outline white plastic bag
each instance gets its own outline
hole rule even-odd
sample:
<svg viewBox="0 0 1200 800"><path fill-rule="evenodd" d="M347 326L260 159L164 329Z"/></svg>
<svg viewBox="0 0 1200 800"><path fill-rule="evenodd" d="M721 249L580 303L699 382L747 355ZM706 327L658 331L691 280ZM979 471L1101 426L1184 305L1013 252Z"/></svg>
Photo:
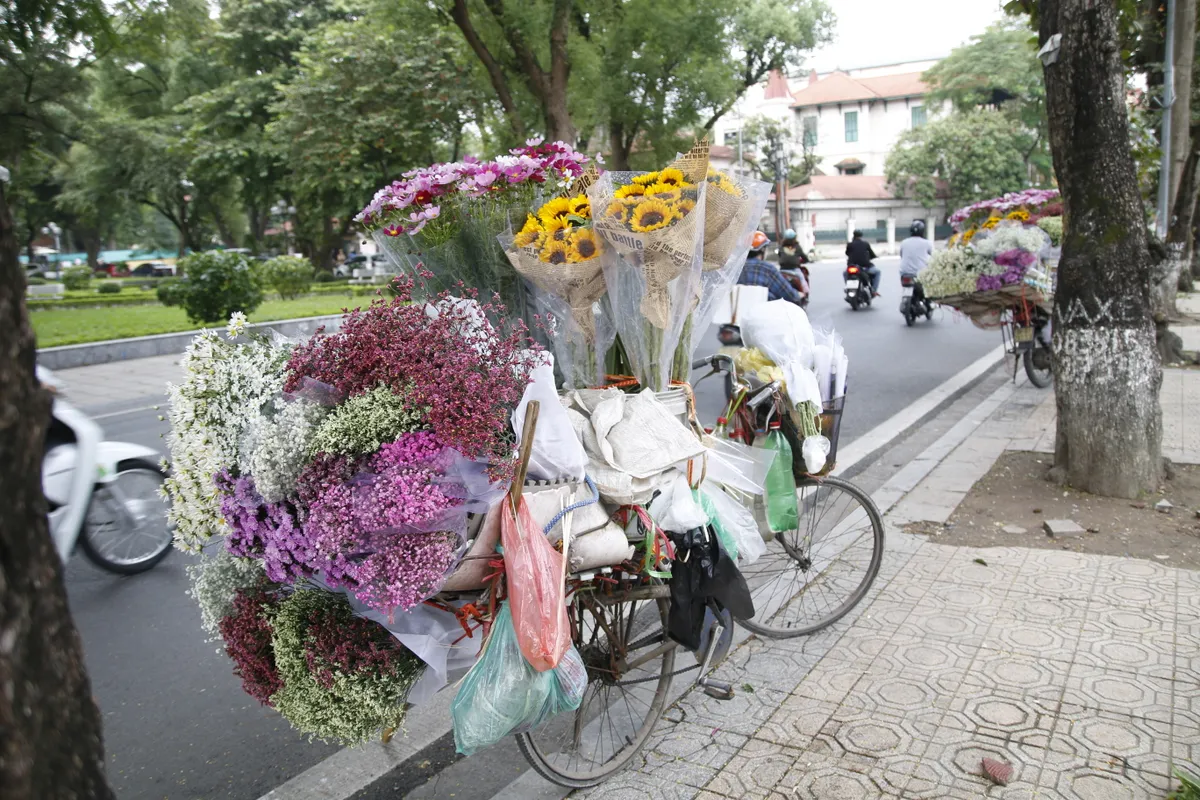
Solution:
<svg viewBox="0 0 1200 800"><path fill-rule="evenodd" d="M806 401L813 403L816 408L822 408L822 399L816 376L811 369L804 367L798 360L781 364L784 375L788 395L794 405L798 406Z"/></svg>
<svg viewBox="0 0 1200 800"><path fill-rule="evenodd" d="M706 460L705 471L708 480L754 495L762 495L765 490L766 476L775 457L774 452L752 447L720 437L705 436L704 445L709 448L705 455Z"/></svg>
<svg viewBox="0 0 1200 800"><path fill-rule="evenodd" d="M740 327L744 343L748 347L756 347L763 351L774 363L781 366L796 360L801 366L811 369L813 361L814 335L805 311L798 306L786 300L776 300L750 309L742 321Z"/></svg>
<svg viewBox="0 0 1200 800"><path fill-rule="evenodd" d="M625 532L618 524L610 522L602 528L571 540L568 557L570 572L578 572L605 566L612 566L633 558L635 551L634 547L628 540Z"/></svg>
<svg viewBox="0 0 1200 800"><path fill-rule="evenodd" d="M529 478L545 480L582 480L587 463L587 456L568 415L560 402L555 386L552 358L551 363L538 366L533 372L533 378L512 416L512 424L519 439L522 434L526 407L532 399L541 402L528 471Z"/></svg>
<svg viewBox="0 0 1200 800"><path fill-rule="evenodd" d="M820 391L822 402L831 399L833 387L833 365L832 361L833 353L832 349L829 345L819 343L814 346L814 371Z"/></svg>
<svg viewBox="0 0 1200 800"><path fill-rule="evenodd" d="M801 449L806 471L810 474L817 474L823 469L831 446L829 439L822 435L808 437L803 441Z"/></svg>
<svg viewBox="0 0 1200 800"><path fill-rule="evenodd" d="M731 497L717 485L706 482L701 490L711 503L719 518L722 528L736 540L739 564L752 564L767 551L763 540L752 512Z"/></svg>
<svg viewBox="0 0 1200 800"><path fill-rule="evenodd" d="M675 477L654 500L648 510L656 524L665 531L681 533L705 526L708 522L708 516L695 498L685 476L677 472Z"/></svg>

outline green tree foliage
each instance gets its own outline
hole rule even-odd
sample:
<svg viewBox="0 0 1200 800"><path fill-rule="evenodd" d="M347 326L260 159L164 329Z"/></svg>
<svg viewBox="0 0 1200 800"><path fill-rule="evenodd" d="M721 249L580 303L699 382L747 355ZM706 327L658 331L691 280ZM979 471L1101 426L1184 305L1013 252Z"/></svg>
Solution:
<svg viewBox="0 0 1200 800"><path fill-rule="evenodd" d="M287 185L298 209L302 236L317 242L317 263L330 266L333 249L348 229L352 218L377 188L409 168L442 158L462 155L456 147L478 96L468 71L459 64L458 42L439 31L420 35L390 21L384 12L373 12L351 21L330 22L309 38L299 55L294 79L280 87L280 99L270 108L275 118L267 129L289 170Z"/></svg>
<svg viewBox="0 0 1200 800"><path fill-rule="evenodd" d="M313 281L314 271L312 263L306 258L294 256L279 256L266 262L259 268L262 281L265 285L277 293L284 299L293 299L307 293Z"/></svg>
<svg viewBox="0 0 1200 800"><path fill-rule="evenodd" d="M173 285L168 298L182 306L191 320L198 323L210 323L226 321L233 312L252 313L262 303L264 296L252 263L245 255L226 251L208 251L187 256L179 262L186 276L185 280Z"/></svg>
<svg viewBox="0 0 1200 800"><path fill-rule="evenodd" d="M757 116L747 119L742 129L743 149L754 153L754 157L745 159L751 171L759 180L774 183L776 179L775 165L771 161L771 153L783 153L789 185L802 185L809 182L817 161L810 144L804 143L799 151L792 149L794 138L787 125L767 116Z"/></svg>
<svg viewBox="0 0 1200 800"><path fill-rule="evenodd" d="M924 79L931 87L928 105L936 107L948 101L956 113L964 113L979 109L996 109L1008 116L1014 126L1020 126L1031 134L1029 149L1022 157L1038 180L1049 180L1051 172L1045 103L1045 90L1041 64L1037 57L1036 37L1026 28L1014 20L1006 19L992 25L983 34L973 37L969 44L958 48L924 74Z"/></svg>
<svg viewBox="0 0 1200 800"><path fill-rule="evenodd" d="M953 208L1027 187L1027 174L1024 159L1032 144L1033 135L1019 126L1014 126L1010 117L999 110L978 110L945 117L905 132L887 159L885 170L888 182L900 193L917 199L928 209L936 204L940 183L947 190L949 207Z"/></svg>

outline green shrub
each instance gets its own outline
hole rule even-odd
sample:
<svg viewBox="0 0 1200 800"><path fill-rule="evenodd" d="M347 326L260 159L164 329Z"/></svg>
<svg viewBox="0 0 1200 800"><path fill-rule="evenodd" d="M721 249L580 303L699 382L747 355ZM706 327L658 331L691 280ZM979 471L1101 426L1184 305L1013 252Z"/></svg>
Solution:
<svg viewBox="0 0 1200 800"><path fill-rule="evenodd" d="M338 279L331 271L325 270L320 270L316 272L314 280L318 283L330 283Z"/></svg>
<svg viewBox="0 0 1200 800"><path fill-rule="evenodd" d="M31 276L27 278L26 284L30 286L39 286L47 284L47 280L43 278L35 276Z"/></svg>
<svg viewBox="0 0 1200 800"><path fill-rule="evenodd" d="M1037 226L1044 231L1050 236L1053 245L1057 247L1061 245L1063 230L1063 217L1057 216L1055 217L1044 217L1038 220Z"/></svg>
<svg viewBox="0 0 1200 800"><path fill-rule="evenodd" d="M190 320L197 323L226 321L234 311L251 313L262 303L264 296L250 259L244 254L221 251L206 251L185 257L180 263L188 277L167 292L169 298L174 298L187 313Z"/></svg>
<svg viewBox="0 0 1200 800"><path fill-rule="evenodd" d="M93 272L93 277L97 279L106 279L110 277L109 273L104 270L97 270Z"/></svg>
<svg viewBox="0 0 1200 800"><path fill-rule="evenodd" d="M92 278L92 269L86 266L74 266L64 269L62 276L62 281L66 289L70 291L87 289Z"/></svg>
<svg viewBox="0 0 1200 800"><path fill-rule="evenodd" d="M182 300L185 289L186 281L176 280L175 281L163 282L159 284L156 290L156 294L159 302L166 306L178 306L182 305Z"/></svg>
<svg viewBox="0 0 1200 800"><path fill-rule="evenodd" d="M279 294L282 299L293 299L307 293L314 278L314 270L311 262L300 256L278 256L263 263L259 268L264 284Z"/></svg>
<svg viewBox="0 0 1200 800"><path fill-rule="evenodd" d="M117 294L122 291L122 287L120 283L116 282L105 282L100 285L96 291L100 294Z"/></svg>

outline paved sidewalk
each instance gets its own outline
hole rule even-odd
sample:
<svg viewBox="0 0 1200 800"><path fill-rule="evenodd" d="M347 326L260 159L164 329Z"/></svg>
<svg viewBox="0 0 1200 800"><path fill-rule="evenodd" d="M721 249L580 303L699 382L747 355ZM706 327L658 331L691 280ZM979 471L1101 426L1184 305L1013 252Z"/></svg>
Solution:
<svg viewBox="0 0 1200 800"><path fill-rule="evenodd" d="M165 402L167 383L181 380L183 375L180 365L181 355L173 354L59 370L54 374L66 384L67 398L84 410L104 408L139 401L149 404Z"/></svg>
<svg viewBox="0 0 1200 800"><path fill-rule="evenodd" d="M1135 559L1020 548L972 549L941 545L898 532L898 525L912 519L945 519L973 484L1006 449L1044 449L1053 442L1053 394L1027 386L1004 386L875 493L888 529L883 569L870 595L850 617L816 636L785 641L751 639L729 657L716 674L742 688L734 700L722 703L693 690L670 709L637 768L578 796L590 798L818 798L1164 798L1173 787L1172 772L1179 768L1200 770L1200 573ZM1172 400L1167 385L1186 401L1200 393L1184 372L1172 369L1164 386L1164 417L1186 432L1183 403ZM994 786L979 774L983 757L1009 762L1015 771L1008 787ZM1195 458L1196 445L1180 443L1175 450Z"/></svg>

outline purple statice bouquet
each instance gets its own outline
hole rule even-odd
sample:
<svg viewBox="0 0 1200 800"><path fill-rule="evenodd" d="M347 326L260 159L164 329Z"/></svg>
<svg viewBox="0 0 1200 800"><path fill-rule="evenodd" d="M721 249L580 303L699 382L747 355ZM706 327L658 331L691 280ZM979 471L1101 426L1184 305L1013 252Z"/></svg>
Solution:
<svg viewBox="0 0 1200 800"><path fill-rule="evenodd" d="M1023 282L1026 271L1037 262L1037 256L1023 249L1012 249L997 254L994 258L994 263L1004 271L997 273L980 275L977 280L976 291L985 291L999 289L1004 286L1019 284Z"/></svg>

